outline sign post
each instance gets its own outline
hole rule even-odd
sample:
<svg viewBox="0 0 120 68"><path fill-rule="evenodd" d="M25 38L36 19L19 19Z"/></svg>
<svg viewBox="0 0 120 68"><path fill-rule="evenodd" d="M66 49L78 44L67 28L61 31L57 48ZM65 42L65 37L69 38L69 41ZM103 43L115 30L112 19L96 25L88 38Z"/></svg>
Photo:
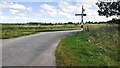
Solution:
<svg viewBox="0 0 120 68"><path fill-rule="evenodd" d="M81 30L83 30L83 24L84 24L83 20L83 16L86 16L86 14L84 14L85 10L82 5L82 13L80 14L75 14L75 16L81 16Z"/></svg>

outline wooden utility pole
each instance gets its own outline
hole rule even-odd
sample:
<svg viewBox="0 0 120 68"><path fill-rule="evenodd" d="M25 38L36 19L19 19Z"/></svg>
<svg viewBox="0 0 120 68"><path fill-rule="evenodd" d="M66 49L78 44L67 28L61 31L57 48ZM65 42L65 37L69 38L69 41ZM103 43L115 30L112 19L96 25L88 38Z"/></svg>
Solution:
<svg viewBox="0 0 120 68"><path fill-rule="evenodd" d="M75 14L75 16L81 16L81 30L83 30L83 24L84 24L83 20L83 16L86 16L86 14L84 14L85 10L82 5L82 13L80 14Z"/></svg>

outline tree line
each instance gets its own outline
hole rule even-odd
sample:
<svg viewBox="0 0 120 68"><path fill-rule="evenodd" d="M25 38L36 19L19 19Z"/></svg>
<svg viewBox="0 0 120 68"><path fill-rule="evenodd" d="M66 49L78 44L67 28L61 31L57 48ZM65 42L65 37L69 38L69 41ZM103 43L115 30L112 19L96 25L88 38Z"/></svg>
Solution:
<svg viewBox="0 0 120 68"><path fill-rule="evenodd" d="M37 22L30 22L26 24L33 25L72 25L70 24L75 25L82 24L79 22L75 23L75 22L61 23L49 23ZM91 22L93 21L84 22L84 24L120 24L120 19L114 19L113 17L113 19L106 22L103 21L99 22Z"/></svg>
<svg viewBox="0 0 120 68"><path fill-rule="evenodd" d="M16 25L27 25L25 24L30 25L78 25L82 23L79 22L75 23L75 22L61 23L63 22L59 23L61 22L57 23L53 23L49 22L51 23L45 23L47 22L43 23L45 22L30 22L26 23L11 23L13 24L9 23L0 23L1 24L5 24L9 25L7 24ZM93 21L84 22L84 24L120 24L120 19L114 19L113 17L113 19L106 22L103 21L99 22L91 22Z"/></svg>

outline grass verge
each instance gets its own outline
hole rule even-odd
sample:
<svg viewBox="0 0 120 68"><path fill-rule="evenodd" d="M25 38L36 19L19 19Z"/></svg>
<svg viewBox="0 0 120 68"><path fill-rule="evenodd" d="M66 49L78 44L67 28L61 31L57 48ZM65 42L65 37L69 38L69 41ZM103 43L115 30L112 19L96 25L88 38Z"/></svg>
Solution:
<svg viewBox="0 0 120 68"><path fill-rule="evenodd" d="M119 51L119 42L118 40L120 37L118 29L118 25L96 25L98 26L94 25L85 25L88 26L89 30L83 31L84 32L80 32L73 34L71 34L71 35L64 38L59 44L56 51L56 60L57 66L119 66L120 62Z"/></svg>

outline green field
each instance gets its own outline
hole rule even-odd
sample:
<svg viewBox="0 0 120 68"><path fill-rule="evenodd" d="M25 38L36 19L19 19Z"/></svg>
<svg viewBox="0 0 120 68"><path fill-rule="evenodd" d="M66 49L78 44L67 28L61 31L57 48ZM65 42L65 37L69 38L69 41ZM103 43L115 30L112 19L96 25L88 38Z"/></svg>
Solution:
<svg viewBox="0 0 120 68"><path fill-rule="evenodd" d="M26 35L34 34L39 32L52 31L68 30L73 30L80 29L80 25L32 25L26 24L22 25L12 24L1 24L0 27L1 25L0 29L1 33L0 31L0 38L4 39L13 38L14 38Z"/></svg>
<svg viewBox="0 0 120 68"><path fill-rule="evenodd" d="M120 65L119 48L120 50L119 45L119 40L118 40L120 37L118 27L118 25L111 24L113 25L103 24L98 25L94 24L95 25L91 24L92 25L88 24L90 25L86 25L84 26L88 29L87 30L73 34L70 35L64 38L59 44L56 51L56 60L57 66L116 66Z"/></svg>

